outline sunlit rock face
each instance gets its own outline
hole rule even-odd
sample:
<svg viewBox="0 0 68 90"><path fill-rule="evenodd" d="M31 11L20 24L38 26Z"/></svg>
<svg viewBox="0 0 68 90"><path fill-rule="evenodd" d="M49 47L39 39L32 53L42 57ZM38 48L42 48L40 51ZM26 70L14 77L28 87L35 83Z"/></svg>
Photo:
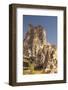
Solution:
<svg viewBox="0 0 68 90"><path fill-rule="evenodd" d="M57 47L55 45L51 45L48 41L47 43L46 32L46 30L40 25L34 27L33 25L29 24L28 32L26 32L23 42L23 50L24 48L23 53L24 55L23 56L27 58L25 59L24 57L24 62L26 63L27 62L31 64L34 64L34 68L37 69L43 69L45 73L47 70L50 70L50 73L56 73L57 71Z"/></svg>

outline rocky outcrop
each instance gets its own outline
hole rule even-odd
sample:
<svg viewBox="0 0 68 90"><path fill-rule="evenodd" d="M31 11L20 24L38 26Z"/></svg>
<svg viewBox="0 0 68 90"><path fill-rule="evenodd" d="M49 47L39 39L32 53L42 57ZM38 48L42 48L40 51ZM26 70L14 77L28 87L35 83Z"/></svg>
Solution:
<svg viewBox="0 0 68 90"><path fill-rule="evenodd" d="M45 73L47 69L51 70L49 71L55 73L57 72L57 49L55 45L48 44L50 43L48 41L47 43L46 34L46 30L40 25L34 27L33 25L29 24L28 32L26 32L23 43L23 47L24 51L23 50L24 54L23 52L24 55L23 56L24 60L24 65L23 63L25 69L26 64L25 63L26 63L30 64L27 66L31 66L29 65L33 64L35 70L36 69L42 69Z"/></svg>

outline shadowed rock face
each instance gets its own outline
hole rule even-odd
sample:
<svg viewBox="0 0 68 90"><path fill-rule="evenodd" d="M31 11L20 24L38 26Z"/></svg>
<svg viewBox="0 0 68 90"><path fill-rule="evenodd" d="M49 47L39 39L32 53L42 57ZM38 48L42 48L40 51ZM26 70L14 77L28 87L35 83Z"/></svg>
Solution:
<svg viewBox="0 0 68 90"><path fill-rule="evenodd" d="M55 45L48 44L46 37L46 32L44 28L40 25L34 27L33 25L29 24L28 32L26 32L23 42L23 47L24 57L28 58L26 57L30 58L26 60L29 61L30 64L30 60L34 65L34 66L37 70L37 66L39 70L40 68L40 67L44 69L49 68L53 69L56 68L57 68L57 54L56 56L57 52L56 54L57 50L57 49ZM25 58L24 61L25 63ZM54 73L54 70L53 71Z"/></svg>

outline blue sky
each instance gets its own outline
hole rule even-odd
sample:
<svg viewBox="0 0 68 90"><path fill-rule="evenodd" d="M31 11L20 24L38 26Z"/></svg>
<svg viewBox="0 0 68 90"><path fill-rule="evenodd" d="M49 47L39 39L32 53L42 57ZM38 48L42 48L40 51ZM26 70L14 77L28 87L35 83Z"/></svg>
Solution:
<svg viewBox="0 0 68 90"><path fill-rule="evenodd" d="M23 18L23 28L24 36L26 31L27 33L28 29L28 24L32 24L34 26L41 25L46 29L47 35L47 41L52 44L57 45L57 16L42 16L28 15L24 15Z"/></svg>

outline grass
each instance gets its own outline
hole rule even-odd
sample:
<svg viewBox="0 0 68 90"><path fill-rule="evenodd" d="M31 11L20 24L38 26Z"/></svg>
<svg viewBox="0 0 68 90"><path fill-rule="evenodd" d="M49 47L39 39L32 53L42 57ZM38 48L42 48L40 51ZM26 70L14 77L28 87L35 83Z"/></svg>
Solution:
<svg viewBox="0 0 68 90"><path fill-rule="evenodd" d="M51 72L50 68L49 70L42 70L44 69L40 70L29 69L27 70L23 70L23 74L25 75L32 74L49 74Z"/></svg>

